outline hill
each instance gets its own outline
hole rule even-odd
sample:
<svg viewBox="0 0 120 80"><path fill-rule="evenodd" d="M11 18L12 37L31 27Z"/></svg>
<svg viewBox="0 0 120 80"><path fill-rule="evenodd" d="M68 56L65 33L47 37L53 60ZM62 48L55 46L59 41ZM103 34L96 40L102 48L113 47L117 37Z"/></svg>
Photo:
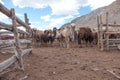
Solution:
<svg viewBox="0 0 120 80"><path fill-rule="evenodd" d="M114 24L112 23L116 22L116 24L120 24L120 0L116 0L116 1L109 5L104 7L99 8L86 15L84 15L73 20L69 23L64 24L62 27L66 27L64 26L68 25L72 23L75 23L76 25L76 29L78 29L80 27L86 27L87 26L93 28L97 27L97 17L98 15L102 15L103 21L104 24L105 22L105 18L106 12L109 12L109 23L110 23Z"/></svg>

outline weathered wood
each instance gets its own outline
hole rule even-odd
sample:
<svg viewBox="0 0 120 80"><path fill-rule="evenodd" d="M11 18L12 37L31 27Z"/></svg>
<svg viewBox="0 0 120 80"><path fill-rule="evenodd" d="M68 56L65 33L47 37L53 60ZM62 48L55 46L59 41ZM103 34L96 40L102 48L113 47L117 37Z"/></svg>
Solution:
<svg viewBox="0 0 120 80"><path fill-rule="evenodd" d="M13 47L13 44L11 43L7 43L9 44L0 44L0 50L4 48Z"/></svg>
<svg viewBox="0 0 120 80"><path fill-rule="evenodd" d="M29 54L32 50L32 48L28 49L23 50L22 55L21 54L22 58L25 54Z"/></svg>
<svg viewBox="0 0 120 80"><path fill-rule="evenodd" d="M0 64L0 72L1 72L10 66L16 61L17 61L16 55L13 55L12 57L6 60L1 63ZM27 49L23 51L21 55L22 57L26 54L30 53L32 49Z"/></svg>
<svg viewBox="0 0 120 80"><path fill-rule="evenodd" d="M102 52L104 48L103 41L103 37L102 24L102 16L100 16L100 47L101 45L100 49Z"/></svg>
<svg viewBox="0 0 120 80"><path fill-rule="evenodd" d="M12 27L7 25L4 23L0 22L0 29L4 29L7 30L12 31Z"/></svg>
<svg viewBox="0 0 120 80"><path fill-rule="evenodd" d="M21 56L22 52L20 42L18 35L18 31L16 25L16 18L14 9L12 7L11 12L12 19L13 29L15 41L15 47L17 52L17 56L16 54L19 64L20 68L24 70L23 61Z"/></svg>
<svg viewBox="0 0 120 80"><path fill-rule="evenodd" d="M0 22L0 29L4 29L12 32L9 33L13 32L15 41L14 41L10 43L8 41L8 44L5 44L9 46L10 44L10 47L12 43L13 46L12 47L6 48L4 49L13 49L14 52L15 50L15 55L5 61L1 63L0 64L0 72L1 72L7 68L11 65L16 61L20 62L19 63L20 68L24 70L24 68L22 58L24 54L29 53L33 50L31 49L27 49L23 51L22 52L21 45L22 44L27 43L31 43L31 41L29 40L19 40L18 32L22 34L28 35L32 34L30 33L31 31L31 29L29 25L30 23L29 24L29 19L27 17L27 13L26 16L26 20L25 22L27 23L25 23L21 20L15 15L14 9L9 10L5 7L4 6L4 5L0 3L0 11L7 16L12 19L12 26L11 24L7 24ZM23 31L19 29L17 29L17 26L22 26L26 28L27 30L27 32ZM1 46L3 46L2 43Z"/></svg>
<svg viewBox="0 0 120 80"><path fill-rule="evenodd" d="M99 17L98 15L97 20L98 32L98 34L97 38L98 36L98 40L97 43L99 49L100 47L100 26Z"/></svg>
<svg viewBox="0 0 120 80"><path fill-rule="evenodd" d="M5 24L8 26L12 27L14 25L10 24ZM22 26L20 24L16 24L17 28L18 27ZM2 23L2 22L1 21L1 23Z"/></svg>
<svg viewBox="0 0 120 80"><path fill-rule="evenodd" d="M22 44L29 43L33 42L31 40L21 39L20 42Z"/></svg>
<svg viewBox="0 0 120 80"><path fill-rule="evenodd" d="M13 27L12 29L13 26L7 24L2 22L0 22L0 29L4 29L9 31L13 31ZM28 33L22 30L18 29L18 32L24 34L28 34Z"/></svg>
<svg viewBox="0 0 120 80"><path fill-rule="evenodd" d="M109 39L109 41L120 41L120 38L116 39Z"/></svg>
<svg viewBox="0 0 120 80"><path fill-rule="evenodd" d="M118 79L120 79L120 75L119 77L116 73L115 74L113 70L106 70Z"/></svg>
<svg viewBox="0 0 120 80"><path fill-rule="evenodd" d="M29 20L26 13L24 15L25 19L25 23L28 25L30 25ZM30 28L26 28L26 32L28 32L30 34L26 36L28 38L30 38L31 30L30 32ZM31 46L29 45L31 44L27 44L27 47Z"/></svg>
<svg viewBox="0 0 120 80"><path fill-rule="evenodd" d="M24 14L25 22L28 26L29 24L29 19L27 18L27 14L26 13ZM28 28L26 28L26 32L29 32Z"/></svg>
<svg viewBox="0 0 120 80"><path fill-rule="evenodd" d="M108 26L115 27L120 27L120 25L114 24L108 24ZM103 26L107 26L107 24L103 24Z"/></svg>
<svg viewBox="0 0 120 80"><path fill-rule="evenodd" d="M120 51L120 44L117 46Z"/></svg>
<svg viewBox="0 0 120 80"><path fill-rule="evenodd" d="M116 44L120 44L120 39L109 39L109 44L114 44L112 43Z"/></svg>
<svg viewBox="0 0 120 80"><path fill-rule="evenodd" d="M0 64L0 72L1 72L7 68L11 65L17 60L15 55L10 58L1 63Z"/></svg>
<svg viewBox="0 0 120 80"><path fill-rule="evenodd" d="M0 34L13 34L13 32L9 31L0 31Z"/></svg>
<svg viewBox="0 0 120 80"><path fill-rule="evenodd" d="M10 18L12 18L10 10L7 9L4 5L0 3L0 11ZM16 22L26 28L28 28L30 27L26 24L16 16L15 15L16 19Z"/></svg>
<svg viewBox="0 0 120 80"><path fill-rule="evenodd" d="M110 31L108 32L104 32L107 34L120 34L120 31Z"/></svg>
<svg viewBox="0 0 120 80"><path fill-rule="evenodd" d="M14 53L13 49L9 50L11 49L7 50L3 50L5 49L1 50L0 49L0 53L5 53L14 54Z"/></svg>
<svg viewBox="0 0 120 80"><path fill-rule="evenodd" d="M113 45L109 45L109 47L116 48L117 48L118 45L112 44Z"/></svg>
<svg viewBox="0 0 120 80"><path fill-rule="evenodd" d="M13 39L12 41L8 40L3 40L1 41L4 43L0 44L0 50L4 48L13 47L15 43L15 41ZM20 40L20 44L23 45L21 44L25 44L29 43L29 45L32 41L31 40L21 39Z"/></svg>
<svg viewBox="0 0 120 80"><path fill-rule="evenodd" d="M14 45L13 47L9 47L1 49L0 48L0 52L5 52L12 53L10 52L14 53L14 48L15 50Z"/></svg>
<svg viewBox="0 0 120 80"><path fill-rule="evenodd" d="M106 34L106 49L109 50L109 34ZM107 11L106 16L106 32L108 33L109 32L108 23L108 15L109 15Z"/></svg>
<svg viewBox="0 0 120 80"><path fill-rule="evenodd" d="M109 15L107 11L106 16L106 24L103 24L102 21L102 17L101 16L97 17L98 31L98 49L99 47L102 52L106 47L106 50L110 50L108 49L113 47L111 46L116 47L119 43L120 45L120 40L118 39L109 39L109 35L112 34L118 35L117 34L119 35L120 34L120 30L119 29L120 25L114 24L109 24L108 22L109 18L108 20L108 15ZM106 28L104 31L102 28L102 27ZM104 40L103 38L104 35ZM115 26L115 30L114 28Z"/></svg>
<svg viewBox="0 0 120 80"><path fill-rule="evenodd" d="M24 15L25 19L25 23L28 25L30 25L29 20L26 13Z"/></svg>

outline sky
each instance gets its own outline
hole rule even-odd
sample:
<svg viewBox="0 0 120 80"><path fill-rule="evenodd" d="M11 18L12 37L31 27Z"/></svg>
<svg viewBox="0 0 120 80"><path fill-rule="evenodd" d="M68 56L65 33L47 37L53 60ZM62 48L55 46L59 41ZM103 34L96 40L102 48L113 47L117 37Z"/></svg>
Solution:
<svg viewBox="0 0 120 80"><path fill-rule="evenodd" d="M1 3L10 10L12 8L16 9L15 10L16 16L20 18L20 19L24 21L24 13L27 13L27 15L29 19L29 22L32 24L30 25L32 28L36 28L42 30L48 29L52 29L54 27L60 28L63 24L71 22L72 20L83 15L87 14L96 9L101 7L106 6L110 4L114 1L116 0L0 0L0 4ZM0 21L10 24L8 23L11 23L11 19L10 19L6 16L4 14L0 13L1 19L0 17Z"/></svg>

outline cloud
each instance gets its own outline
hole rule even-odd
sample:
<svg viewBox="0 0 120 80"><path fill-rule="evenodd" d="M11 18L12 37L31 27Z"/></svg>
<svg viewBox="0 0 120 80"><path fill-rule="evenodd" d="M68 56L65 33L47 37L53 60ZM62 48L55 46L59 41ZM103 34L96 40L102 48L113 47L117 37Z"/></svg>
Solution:
<svg viewBox="0 0 120 80"><path fill-rule="evenodd" d="M96 9L100 7L106 6L110 4L114 1L116 0L88 0L87 6L88 4L90 6L92 10Z"/></svg>
<svg viewBox="0 0 120 80"><path fill-rule="evenodd" d="M31 28L35 28L40 30L44 30L49 28L45 26L47 25L40 23L42 22L34 21L36 22L32 21L30 26Z"/></svg>
<svg viewBox="0 0 120 80"><path fill-rule="evenodd" d="M48 21L50 21L50 15L45 15L47 16L41 16L41 19L47 22Z"/></svg>
<svg viewBox="0 0 120 80"><path fill-rule="evenodd" d="M60 26L66 23L66 20L74 18L72 17L74 16L70 15L63 17L57 18L53 18L49 15L44 15L46 16L42 16L41 18L43 21L44 22L48 24L41 23L43 22L39 22L35 21L37 22L32 21L30 27L31 25L34 29L35 28L42 30L51 29L54 27L58 27L56 28L62 27Z"/></svg>
<svg viewBox="0 0 120 80"><path fill-rule="evenodd" d="M26 0L12 0L12 1L14 5L19 7L22 8L26 7L37 8L43 8L50 7L52 11L52 15L76 15L80 13L78 11L81 6L87 2L87 0L30 0L32 1Z"/></svg>
<svg viewBox="0 0 120 80"><path fill-rule="evenodd" d="M58 1L53 1L53 2L49 4L52 10L52 15L78 15L79 14L79 10L82 5L81 3L85 4L87 0L60 0Z"/></svg>
<svg viewBox="0 0 120 80"><path fill-rule="evenodd" d="M4 4L5 3L1 0L0 1L0 3Z"/></svg>
<svg viewBox="0 0 120 80"><path fill-rule="evenodd" d="M11 24L12 22L12 20L4 14L0 12L0 21L3 22ZM16 12L16 16L20 17L18 18L23 18L24 20L24 15L17 13Z"/></svg>
<svg viewBox="0 0 120 80"><path fill-rule="evenodd" d="M22 8L27 7L40 9L49 7L51 9L51 13L48 15L42 16L39 18L45 22L45 24L39 22L35 23L32 23L32 25L33 27L38 26L40 26L39 29L43 29L44 26L44 29L48 29L59 26L59 28L61 24L62 26L67 20L72 19L76 16L79 16L80 15L79 10L82 7L91 7L91 10L97 9L97 8L109 5L111 3L116 0L12 0L12 1L14 5L19 7ZM59 18L53 18L53 16L57 16ZM65 16L66 17L61 17L61 16Z"/></svg>
<svg viewBox="0 0 120 80"><path fill-rule="evenodd" d="M57 18L53 18L48 15L44 16L42 16L42 19L46 22L47 20L48 24L47 26L46 24L46 29L49 28L49 29L55 27L61 27L58 25L63 25L66 21L66 20L74 18L72 17L74 16L70 15L63 17ZM43 25L42 23L41 25ZM45 29L45 26L44 27Z"/></svg>
<svg viewBox="0 0 120 80"><path fill-rule="evenodd" d="M27 0L12 0L12 1L14 5L19 7L22 8L26 7L39 8L43 8L50 7L52 11L52 15L78 15L79 13L79 11L78 10L82 7L86 6L90 6L92 10L94 9L108 5L114 1L116 0L29 0L31 1Z"/></svg>
<svg viewBox="0 0 120 80"><path fill-rule="evenodd" d="M24 15L19 13L16 13L16 16L20 17L24 17Z"/></svg>
<svg viewBox="0 0 120 80"><path fill-rule="evenodd" d="M22 8L26 7L39 8L43 8L47 6L48 6L49 0L12 0L12 1L14 5L19 7Z"/></svg>

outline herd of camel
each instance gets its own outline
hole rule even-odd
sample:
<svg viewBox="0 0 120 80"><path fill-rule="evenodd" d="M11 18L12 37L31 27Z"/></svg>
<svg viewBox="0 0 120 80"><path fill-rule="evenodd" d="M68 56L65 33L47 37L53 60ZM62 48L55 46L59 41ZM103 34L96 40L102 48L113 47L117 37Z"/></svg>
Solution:
<svg viewBox="0 0 120 80"><path fill-rule="evenodd" d="M68 48L72 45L69 44L73 43L71 44L76 44L80 47L82 47L84 43L87 47L90 43L90 46L97 45L98 39L98 32L95 30L90 29L92 28L86 27L81 27L77 30L75 29L75 25L70 25L68 26L67 26L63 28L58 29L55 27L54 26L53 30L47 30L41 31L43 30L32 29L31 37L32 39L32 43L34 47L38 47L43 45L47 45L50 44L48 45L53 46L53 45L56 40L59 44L59 46ZM114 39L115 35L110 35L111 39L113 37ZM20 38L25 38L25 36L21 35Z"/></svg>

